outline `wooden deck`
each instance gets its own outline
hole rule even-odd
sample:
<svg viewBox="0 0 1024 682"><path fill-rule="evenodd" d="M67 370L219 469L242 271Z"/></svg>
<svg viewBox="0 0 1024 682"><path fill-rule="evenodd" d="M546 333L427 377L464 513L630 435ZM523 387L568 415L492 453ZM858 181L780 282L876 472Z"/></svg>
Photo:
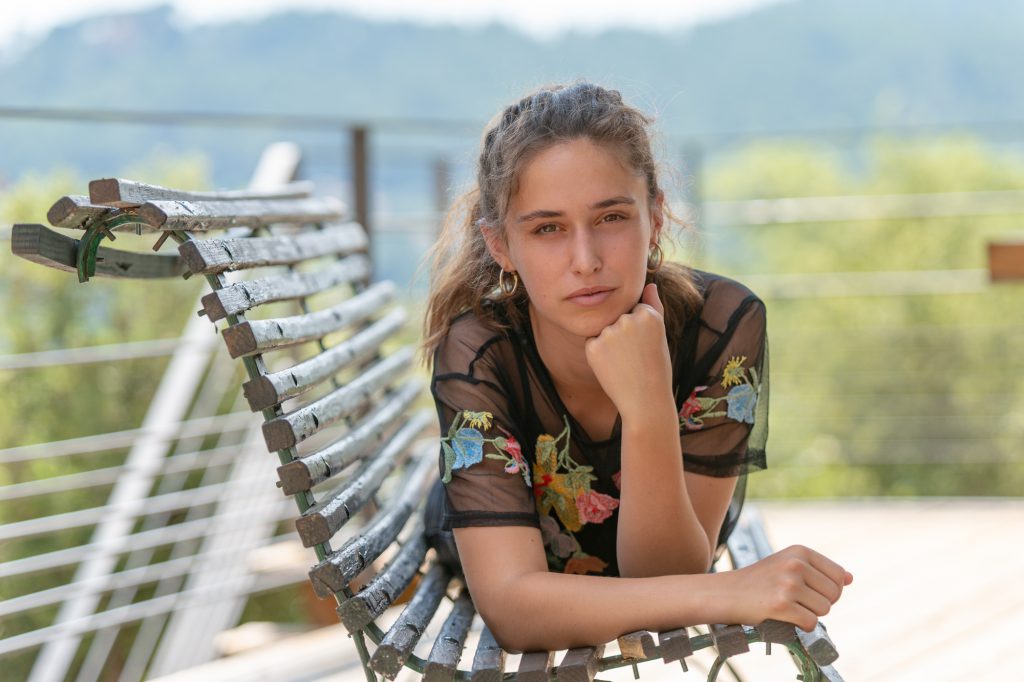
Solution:
<svg viewBox="0 0 1024 682"><path fill-rule="evenodd" d="M890 681L931 682L1020 678L1024 665L1024 647L1019 638L1024 629L1024 552L1024 499L1010 500L880 500L821 502L763 502L758 504L775 548L800 543L820 550L846 566L856 577L840 602L824 620L841 654L835 666L848 682ZM162 682L307 679L354 682L365 679L346 633L339 626L289 638L256 652L239 655L164 678ZM778 646L771 657L762 656L763 646L755 645L753 653L734 659L745 680L794 680L794 669ZM705 656L691 662L691 673L683 674L678 664L645 663L640 668L642 680L700 680L711 658ZM599 674L600 679L632 680L630 668ZM416 653L425 655L430 646L422 642ZM417 679L408 670L398 680ZM288 661L292 667L306 668L287 673ZM515 656L505 669L515 670Z"/></svg>

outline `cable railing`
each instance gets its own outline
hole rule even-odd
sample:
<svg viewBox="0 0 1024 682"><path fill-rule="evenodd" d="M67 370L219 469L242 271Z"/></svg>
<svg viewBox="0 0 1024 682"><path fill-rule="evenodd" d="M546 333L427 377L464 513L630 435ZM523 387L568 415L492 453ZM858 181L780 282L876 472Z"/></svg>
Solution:
<svg viewBox="0 0 1024 682"><path fill-rule="evenodd" d="M52 588L13 598L0 602L0 618L58 603L67 597L77 593L101 593L127 587L136 587L168 578L186 575L191 569L195 561L200 558L223 558L234 557L235 550L231 548L203 552L125 570L109 576L71 582ZM279 518L283 522L292 516L292 506L287 500L281 500ZM294 540L298 537L291 532L273 539L269 544Z"/></svg>
<svg viewBox="0 0 1024 682"><path fill-rule="evenodd" d="M9 484L0 488L0 501L5 501L55 493L86 489L111 484L120 476L130 471L130 466L113 466L70 474L37 479L20 483ZM166 459L158 471L158 475L165 475L175 473L184 473L226 466L235 462L239 445L231 445L200 451L196 451L175 455Z"/></svg>
<svg viewBox="0 0 1024 682"><path fill-rule="evenodd" d="M119 431L80 437L46 443L40 443L0 449L0 464L8 464L12 463L98 453L130 446L141 436L151 435L156 432L156 428L139 427ZM247 412L236 412L225 414L184 420L170 425L175 434L176 439L203 437L229 431L242 431L252 427L254 423L258 423L258 418Z"/></svg>

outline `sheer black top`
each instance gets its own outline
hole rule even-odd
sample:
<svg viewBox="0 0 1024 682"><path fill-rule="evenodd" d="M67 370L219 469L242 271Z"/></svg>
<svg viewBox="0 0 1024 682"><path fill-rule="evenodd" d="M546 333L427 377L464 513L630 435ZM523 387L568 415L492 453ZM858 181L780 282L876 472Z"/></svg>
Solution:
<svg viewBox="0 0 1024 682"><path fill-rule="evenodd" d="M522 327L499 332L468 311L456 319L435 353L432 388L441 426L440 470L446 490L445 527L524 525L540 528L550 571L617 575L616 542L621 425L617 421L610 439L593 440L564 407L537 352L528 320ZM679 339L668 339L685 471L716 477L741 477L720 537L724 541L738 516L747 472L764 468L768 401L768 360L764 303L742 284L722 276L694 270L704 301L699 315L689 318Z"/></svg>

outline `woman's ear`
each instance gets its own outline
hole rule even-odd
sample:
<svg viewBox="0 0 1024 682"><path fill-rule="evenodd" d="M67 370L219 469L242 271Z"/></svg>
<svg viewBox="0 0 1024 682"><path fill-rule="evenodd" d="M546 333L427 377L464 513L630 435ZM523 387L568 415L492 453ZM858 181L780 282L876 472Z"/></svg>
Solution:
<svg viewBox="0 0 1024 682"><path fill-rule="evenodd" d="M508 247L503 235L496 228L483 226L481 228L487 248L492 257L503 270L510 272L516 270L508 255Z"/></svg>

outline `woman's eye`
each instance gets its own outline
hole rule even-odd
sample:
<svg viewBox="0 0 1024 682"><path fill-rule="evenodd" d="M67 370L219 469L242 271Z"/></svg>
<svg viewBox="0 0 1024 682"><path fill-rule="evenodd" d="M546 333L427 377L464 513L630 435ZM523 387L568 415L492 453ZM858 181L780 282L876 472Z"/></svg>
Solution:
<svg viewBox="0 0 1024 682"><path fill-rule="evenodd" d="M545 224L537 227L534 233L541 234L554 233L558 229L557 225L551 224Z"/></svg>
<svg viewBox="0 0 1024 682"><path fill-rule="evenodd" d="M612 222L626 219L624 215L618 214L608 214L602 218L602 222Z"/></svg>

